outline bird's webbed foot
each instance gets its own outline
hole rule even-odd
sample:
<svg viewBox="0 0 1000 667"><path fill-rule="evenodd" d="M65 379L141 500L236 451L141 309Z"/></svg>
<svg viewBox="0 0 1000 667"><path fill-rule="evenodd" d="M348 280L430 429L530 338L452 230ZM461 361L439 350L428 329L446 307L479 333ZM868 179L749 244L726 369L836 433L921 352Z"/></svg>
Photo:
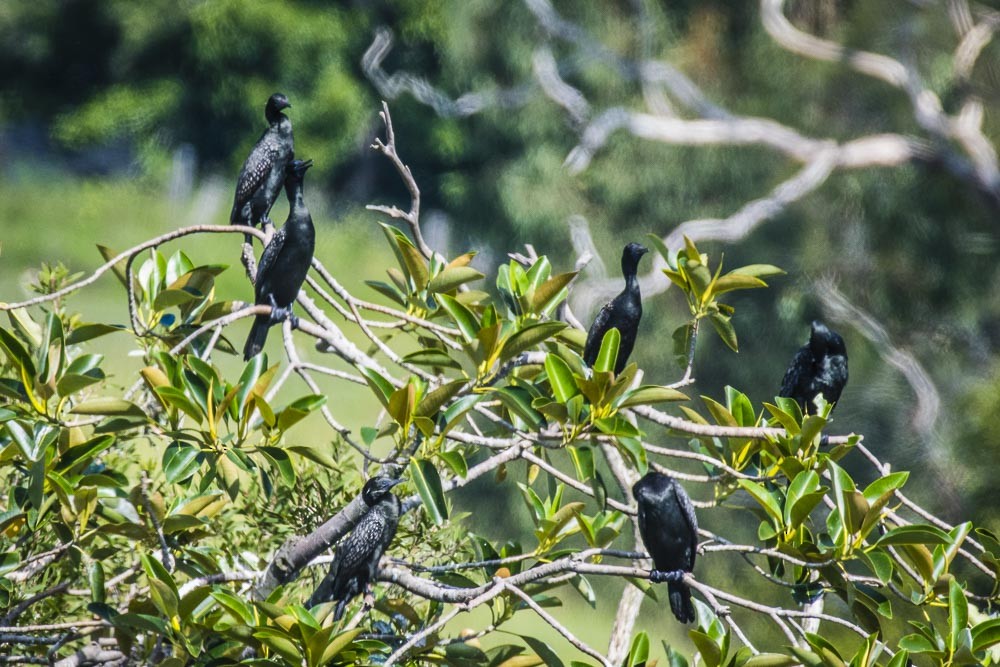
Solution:
<svg viewBox="0 0 1000 667"><path fill-rule="evenodd" d="M654 569L650 571L650 581L653 583L674 583L682 581L686 573L684 570L664 571L660 571Z"/></svg>

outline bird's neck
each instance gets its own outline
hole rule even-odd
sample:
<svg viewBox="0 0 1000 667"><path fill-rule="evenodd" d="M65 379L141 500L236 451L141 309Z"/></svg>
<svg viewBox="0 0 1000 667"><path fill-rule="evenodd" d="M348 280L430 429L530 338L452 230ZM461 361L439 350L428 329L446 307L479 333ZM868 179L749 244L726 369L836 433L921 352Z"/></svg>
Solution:
<svg viewBox="0 0 1000 667"><path fill-rule="evenodd" d="M274 126L279 124L283 121L288 121L287 116L280 111L268 109L266 113L266 119L270 125Z"/></svg>
<svg viewBox="0 0 1000 667"><path fill-rule="evenodd" d="M290 207L293 212L297 214L297 217L302 217L302 214L308 214L308 210L304 202L303 187L301 182L291 184L286 188L286 192Z"/></svg>
<svg viewBox="0 0 1000 667"><path fill-rule="evenodd" d="M631 271L627 271L624 273L626 290L630 292L639 293L639 282L636 270Z"/></svg>

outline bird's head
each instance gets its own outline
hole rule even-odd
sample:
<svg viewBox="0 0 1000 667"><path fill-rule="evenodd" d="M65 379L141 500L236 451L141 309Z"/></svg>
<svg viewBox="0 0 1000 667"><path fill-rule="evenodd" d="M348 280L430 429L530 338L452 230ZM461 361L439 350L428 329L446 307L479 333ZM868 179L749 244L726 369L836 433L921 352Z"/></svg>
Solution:
<svg viewBox="0 0 1000 667"><path fill-rule="evenodd" d="M281 93L276 93L271 95L265 107L265 116L269 123L275 122L281 118L281 111L292 106L285 95Z"/></svg>
<svg viewBox="0 0 1000 667"><path fill-rule="evenodd" d="M633 497L639 502L648 502L654 504L666 497L673 492L674 480L668 475L655 471L651 470L632 486Z"/></svg>
<svg viewBox="0 0 1000 667"><path fill-rule="evenodd" d="M816 354L820 355L825 354L833 354L846 355L846 346L842 337L838 334L830 329L823 323L815 319L811 325L811 332L809 345L811 350Z"/></svg>
<svg viewBox="0 0 1000 667"><path fill-rule="evenodd" d="M313 164L313 160L296 160L291 161L286 167L286 176L298 178L300 180L303 178L304 174Z"/></svg>
<svg viewBox="0 0 1000 667"><path fill-rule="evenodd" d="M401 479L394 479L384 476L376 476L366 482L362 490L362 498L367 505L372 507L379 503L383 498L390 494L393 487L405 481Z"/></svg>
<svg viewBox="0 0 1000 667"><path fill-rule="evenodd" d="M621 263L623 274L628 275L636 273L639 262L642 256L648 252L648 248L638 243L632 242L624 246Z"/></svg>

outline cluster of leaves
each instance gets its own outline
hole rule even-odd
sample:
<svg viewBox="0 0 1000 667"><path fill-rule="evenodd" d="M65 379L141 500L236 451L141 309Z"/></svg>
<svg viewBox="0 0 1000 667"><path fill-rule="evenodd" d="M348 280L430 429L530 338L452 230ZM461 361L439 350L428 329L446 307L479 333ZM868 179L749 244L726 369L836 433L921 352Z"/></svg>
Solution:
<svg viewBox="0 0 1000 667"><path fill-rule="evenodd" d="M123 284L133 287L135 317L144 330L131 333L142 357L133 402L114 392L100 356L83 351L84 342L125 330L50 311L37 321L22 310L10 312L11 329L0 328L0 391L8 402L0 411L0 466L12 479L0 515L0 573L22 572L32 561L21 557L15 544L31 544L31 551L66 549L63 577L87 579L91 595L72 609L106 619L122 649L166 665L237 660L250 647L261 664L366 664L377 661L446 612L443 603L393 596L378 600L365 633L333 622L328 603L306 610L298 585L276 588L262 601L229 584L210 583L212 575L262 568L274 537L314 526L356 491L361 473L344 455L337 438L330 449L297 443L287 432L326 402L324 395L304 395L278 408L270 396L278 369L259 354L231 379L204 354L170 354L171 347L197 327L232 309L232 302L215 300L215 279L225 267L193 264L181 251L168 258L153 250L130 279L129 264L116 267ZM430 570L430 579L453 588L478 588L588 549L614 548L627 528L627 516L608 506L599 448L610 444L641 474L650 467L643 433L630 416L633 407L690 400L673 387L640 383L634 362L615 374L621 334L609 331L591 368L581 359L582 333L551 319L576 274L554 274L546 258L499 267L495 296L469 287L484 276L469 265L474 255L426 259L398 229L384 227L397 261L387 281L368 284L409 314L403 331L419 348L403 360L430 373L396 380L369 368L358 369L385 415L359 431L367 447L382 439L408 461L407 475L425 510L404 517L396 543L445 566ZM848 662L859 667L896 664L917 653L942 664L981 658L1000 638L994 621L969 622L974 614L951 567L972 526L965 523L950 531L899 522L892 513L907 473L894 473L859 487L841 464L857 440L831 448L822 445L831 406L818 403L818 414L804 416L796 403L782 398L756 409L743 393L727 387L724 403L702 396L708 418L686 404L679 408L693 424L735 427L781 426L783 434L759 438L699 436L688 440L692 450L716 462L703 464L720 504L739 492L752 498L759 543L795 560L768 558L769 576L787 581L797 602L823 592L840 596L870 637ZM533 532L529 542L509 538L501 546L464 531L465 514L450 505L445 478L465 478L480 449L448 436L471 425L486 439L531 434L534 461L518 484ZM775 267L750 266L724 274L689 242L666 271L692 306L688 336L708 317L724 340L735 342L730 309L717 298L733 290L760 287ZM710 667L847 664L843 646L810 634L806 646L755 656L745 647L736 649L729 626L700 604L697 627L688 633L701 661ZM433 634L413 648L413 659L451 665L508 667L563 663L554 650L533 636L491 649ZM559 607L567 585L593 607L598 599L589 577L578 574L557 581L526 584L524 590L542 607ZM527 606L523 599L507 591L488 603L492 626L499 628ZM890 661L880 641L894 617L914 624ZM648 664L649 637L634 637L627 665ZM121 575L142 587L125 598L107 584ZM911 617L938 608L948 609L948 626ZM0 575L4 606L26 594ZM566 476L593 498L572 495ZM155 454L146 464L136 461L137 450ZM510 474L506 463L495 471L500 483ZM194 341L192 350L206 352L207 338ZM654 600L656 587L634 580ZM687 661L667 647L673 665ZM462 560L478 559L482 565L461 568Z"/></svg>

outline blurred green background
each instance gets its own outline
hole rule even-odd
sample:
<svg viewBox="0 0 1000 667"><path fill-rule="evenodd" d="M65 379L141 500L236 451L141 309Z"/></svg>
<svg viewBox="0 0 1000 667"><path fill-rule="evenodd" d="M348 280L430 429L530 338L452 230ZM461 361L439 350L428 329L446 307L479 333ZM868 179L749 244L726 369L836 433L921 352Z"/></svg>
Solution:
<svg viewBox="0 0 1000 667"><path fill-rule="evenodd" d="M402 154L423 192L423 222L433 245L451 256L472 248L481 252L474 265L485 272L527 242L565 271L574 263L567 219L584 216L610 276L617 276L621 246L650 232L663 236L684 220L729 215L790 177L800 166L764 148L675 147L616 133L583 173L572 176L562 164L583 129L533 83L532 53L549 39L527 4L510 0L279 1L205 0L17 0L0 4L0 299L20 300L40 262L64 261L74 272L98 266L97 242L118 249L185 224L226 222L238 167L263 128L263 101L277 89L289 95L298 156L315 160L306 194L319 228L317 255L351 291L374 299L363 279L381 279L389 255L367 203L407 203L406 193L389 164L368 147L378 132L380 92L362 69L362 58L380 28L391 29L396 42L381 67L418 76L442 94L436 110L405 91L389 101ZM949 521L969 518L999 529L994 473L1000 466L1000 273L997 204L935 163L835 173L822 187L735 244L699 243L713 255L725 253L727 267L766 262L788 270L769 288L734 299L741 353L733 354L712 336L704 336L697 361L698 392L720 398L727 383L762 401L774 396L789 358L806 339L811 318L824 317L847 338L852 376L836 413L833 432L862 432L868 445L896 468L912 470L910 494ZM556 2L558 12L626 60L662 59L681 69L716 103L737 114L770 117L812 137L843 140L882 131L922 136L904 93L835 65L806 60L780 49L762 29L757 5L751 2L622 0L615 2ZM985 101L984 134L996 145L1000 136L1000 46L989 44L969 77L957 80L950 75L956 39L946 3L794 0L785 11L798 28L856 47L886 53L916 67L950 112L971 90ZM555 39L550 45L564 79L583 93L595 114L613 106L646 111L642 87L618 68ZM883 326L893 349L913 356L932 383L925 400L940 401L935 421L917 424L916 395L894 359L864 337L853 322L823 309L815 291L820 281L833 281L846 298ZM680 375L668 340L687 314L676 292L649 298L635 357L652 381L667 383ZM110 277L70 300L90 320L126 321L126 305L119 285ZM375 418L374 402L329 382L333 413L355 428ZM197 263L237 262L238 246L222 240L179 244ZM222 298L250 299L250 289L237 265L218 282ZM487 534L497 518L483 515L473 519ZM613 613L614 597L601 595L601 615ZM642 624L655 632L667 619L655 615ZM575 625L608 631L579 614ZM286 205L280 200L271 217L284 220ZM445 100L483 101L480 110ZM720 586L728 573L708 575Z"/></svg>

